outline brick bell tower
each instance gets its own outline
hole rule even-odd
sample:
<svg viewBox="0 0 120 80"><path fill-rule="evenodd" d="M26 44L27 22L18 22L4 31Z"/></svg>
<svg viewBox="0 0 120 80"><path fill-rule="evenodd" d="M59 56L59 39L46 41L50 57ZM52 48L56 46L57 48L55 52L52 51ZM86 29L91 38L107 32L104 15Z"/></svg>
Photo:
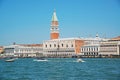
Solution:
<svg viewBox="0 0 120 80"><path fill-rule="evenodd" d="M58 39L59 37L59 30L58 25L59 27L58 22L58 20L56 15L56 11L54 10L52 18L50 32L51 30L50 35L50 39Z"/></svg>

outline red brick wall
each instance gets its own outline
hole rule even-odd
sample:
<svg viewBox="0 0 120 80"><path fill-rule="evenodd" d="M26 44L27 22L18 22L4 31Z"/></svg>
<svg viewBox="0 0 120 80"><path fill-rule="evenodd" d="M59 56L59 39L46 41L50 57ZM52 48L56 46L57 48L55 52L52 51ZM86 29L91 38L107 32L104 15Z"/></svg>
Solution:
<svg viewBox="0 0 120 80"><path fill-rule="evenodd" d="M80 48L82 48L80 47L84 45L84 41L82 40L75 40L75 53L77 54L81 52Z"/></svg>
<svg viewBox="0 0 120 80"><path fill-rule="evenodd" d="M58 39L59 37L59 33L51 33L51 39Z"/></svg>

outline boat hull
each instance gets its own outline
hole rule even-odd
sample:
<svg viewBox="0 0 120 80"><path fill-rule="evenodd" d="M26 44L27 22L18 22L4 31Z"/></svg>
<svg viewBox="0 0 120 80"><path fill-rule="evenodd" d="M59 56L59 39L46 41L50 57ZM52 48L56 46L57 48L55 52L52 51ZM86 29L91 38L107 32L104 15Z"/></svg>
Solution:
<svg viewBox="0 0 120 80"><path fill-rule="evenodd" d="M14 62L16 60L14 59L9 59L4 61L8 62Z"/></svg>

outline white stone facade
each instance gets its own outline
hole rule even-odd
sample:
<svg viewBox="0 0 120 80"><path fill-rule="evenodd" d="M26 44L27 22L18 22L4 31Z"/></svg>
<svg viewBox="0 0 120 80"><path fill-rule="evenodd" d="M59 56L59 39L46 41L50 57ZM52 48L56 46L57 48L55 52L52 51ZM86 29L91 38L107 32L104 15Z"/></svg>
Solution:
<svg viewBox="0 0 120 80"><path fill-rule="evenodd" d="M108 41L106 42L101 42L100 49L100 54L103 55L120 55L120 41Z"/></svg>
<svg viewBox="0 0 120 80"><path fill-rule="evenodd" d="M75 45L76 47L75 41L77 40L81 40L78 38L64 38L62 39L58 39L48 40L43 42L43 50L45 55L50 56L71 56L76 54Z"/></svg>
<svg viewBox="0 0 120 80"><path fill-rule="evenodd" d="M7 55L15 55L25 57L32 57L37 55L34 53L43 53L43 49L42 46L34 46L30 45L32 46L28 45L30 46L26 45L11 45L9 46L5 46L4 48L6 56Z"/></svg>
<svg viewBox="0 0 120 80"><path fill-rule="evenodd" d="M90 45L86 45L81 47L81 51L82 55L89 56L98 56L99 54L100 49L98 48L100 48L99 44L94 44Z"/></svg>
<svg viewBox="0 0 120 80"><path fill-rule="evenodd" d="M108 39L101 38L97 36L94 38L81 38L83 39L85 43L84 46L81 47L81 54L87 56L98 56L100 51L100 43L103 41L108 41Z"/></svg>

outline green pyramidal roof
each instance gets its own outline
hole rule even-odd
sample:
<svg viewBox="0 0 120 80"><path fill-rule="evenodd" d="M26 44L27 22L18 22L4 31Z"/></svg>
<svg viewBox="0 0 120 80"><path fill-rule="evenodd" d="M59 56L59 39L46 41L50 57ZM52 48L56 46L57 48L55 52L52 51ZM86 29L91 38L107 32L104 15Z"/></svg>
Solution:
<svg viewBox="0 0 120 80"><path fill-rule="evenodd" d="M52 21L58 21L56 14L56 12L55 10L52 17Z"/></svg>

